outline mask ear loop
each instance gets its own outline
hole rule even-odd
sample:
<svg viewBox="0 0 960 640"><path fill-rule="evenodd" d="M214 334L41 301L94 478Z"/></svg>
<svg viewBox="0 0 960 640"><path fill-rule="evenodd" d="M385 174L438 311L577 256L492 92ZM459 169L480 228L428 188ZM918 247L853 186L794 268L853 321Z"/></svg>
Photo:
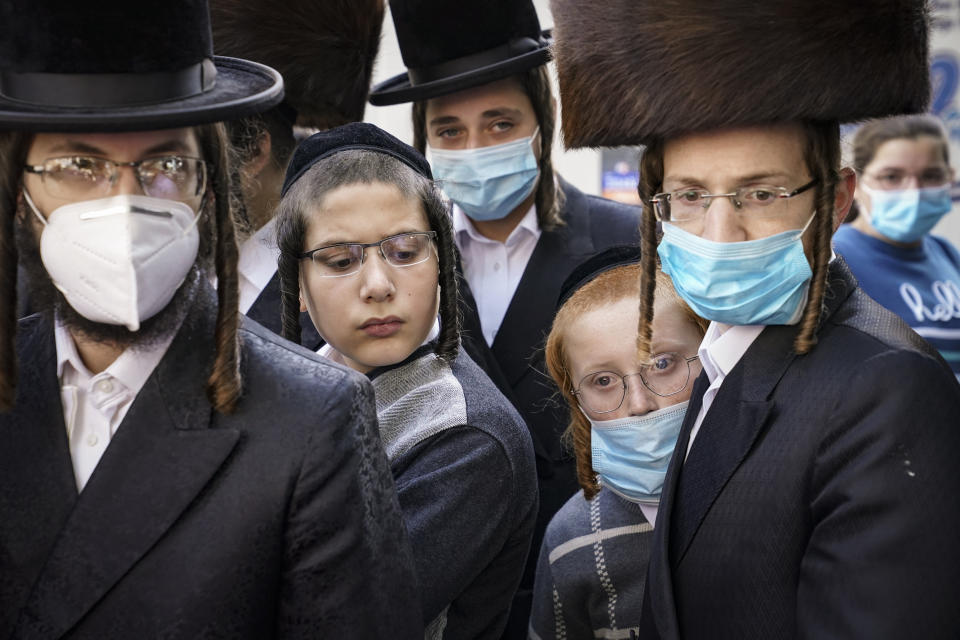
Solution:
<svg viewBox="0 0 960 640"><path fill-rule="evenodd" d="M207 201L207 197L208 191L205 191L198 209L194 214L192 222L188 226L183 229L182 234L186 235L192 231L192 229L198 225L199 219L204 213Z"/></svg>
<svg viewBox="0 0 960 640"><path fill-rule="evenodd" d="M49 224L39 211L26 189L22 187L22 193L26 202L36 217L40 220L44 227L45 227Z"/></svg>
<svg viewBox="0 0 960 640"><path fill-rule="evenodd" d="M798 239L802 238L806 231L809 227L812 222L816 217L817 211L815 210L802 229L800 229L797 235Z"/></svg>

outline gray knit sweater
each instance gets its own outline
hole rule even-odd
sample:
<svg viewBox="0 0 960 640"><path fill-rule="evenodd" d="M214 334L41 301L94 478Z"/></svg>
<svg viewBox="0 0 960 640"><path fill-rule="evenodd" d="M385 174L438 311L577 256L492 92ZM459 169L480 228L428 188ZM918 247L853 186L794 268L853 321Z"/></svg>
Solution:
<svg viewBox="0 0 960 640"><path fill-rule="evenodd" d="M653 529L637 505L622 498L608 489L602 489L590 502L585 500L582 492L576 493L554 516L547 528L538 563L529 633L531 640L632 639L637 638L647 566Z"/></svg>
<svg viewBox="0 0 960 640"><path fill-rule="evenodd" d="M529 550L537 509L537 483L532 442L525 425L515 409L463 350L450 365L434 356L432 344L422 347L402 364L369 372L374 387L381 437L390 462L400 504L414 553L428 638L459 639L499 638Z"/></svg>

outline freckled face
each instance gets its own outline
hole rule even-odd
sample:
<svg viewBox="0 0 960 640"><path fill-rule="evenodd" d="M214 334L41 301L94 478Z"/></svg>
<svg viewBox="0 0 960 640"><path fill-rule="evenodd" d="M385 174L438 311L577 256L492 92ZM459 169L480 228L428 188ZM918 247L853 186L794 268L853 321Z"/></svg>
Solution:
<svg viewBox="0 0 960 640"><path fill-rule="evenodd" d="M341 277L322 277L312 261L304 259L300 267L301 304L308 312L320 335L342 355L349 366L364 373L374 368L401 362L423 343L436 320L439 304L439 265L435 246L431 246L429 260L406 267L392 266L385 261L376 247L368 247L359 273ZM307 251L337 243L371 243L401 233L431 230L420 202L405 196L396 186L382 183L346 185L331 191L310 215L303 250Z"/></svg>

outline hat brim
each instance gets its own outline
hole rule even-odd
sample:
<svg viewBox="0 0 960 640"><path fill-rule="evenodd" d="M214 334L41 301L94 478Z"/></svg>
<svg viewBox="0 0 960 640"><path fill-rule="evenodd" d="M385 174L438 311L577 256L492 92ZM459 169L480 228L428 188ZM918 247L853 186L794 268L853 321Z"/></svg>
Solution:
<svg viewBox="0 0 960 640"><path fill-rule="evenodd" d="M0 127L7 129L52 132L112 132L137 131L183 127L235 119L262 112L278 104L283 99L283 81L278 72L267 66L241 59L213 56L217 72L216 81L212 89L204 93L180 99L151 104L89 108L41 106L0 97Z"/></svg>
<svg viewBox="0 0 960 640"><path fill-rule="evenodd" d="M411 84L407 73L402 73L375 86L369 95L369 102L376 106L386 106L408 102L418 101L445 95L492 82L520 73L547 63L550 58L549 43L541 47L512 58L463 73L416 85Z"/></svg>

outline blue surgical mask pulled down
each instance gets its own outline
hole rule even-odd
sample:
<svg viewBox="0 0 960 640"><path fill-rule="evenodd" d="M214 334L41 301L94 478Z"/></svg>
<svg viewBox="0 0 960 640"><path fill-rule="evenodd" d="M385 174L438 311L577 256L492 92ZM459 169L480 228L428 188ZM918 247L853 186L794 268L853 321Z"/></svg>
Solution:
<svg viewBox="0 0 960 640"><path fill-rule="evenodd" d="M493 146L473 149L449 150L430 148L430 160L434 175L443 191L454 202L472 219L480 221L498 220L505 217L525 200L534 191L539 174L538 162L533 150L533 142L539 131L539 126L532 136Z"/></svg>
<svg viewBox="0 0 960 640"><path fill-rule="evenodd" d="M814 216L810 217L803 229L787 231L760 239L738 242L714 242L685 231L670 223L663 223L663 237L658 249L663 271L670 276L677 292L699 316L712 321L733 325L789 325L799 322L806 301L812 272L803 249L802 237Z"/></svg>
<svg viewBox="0 0 960 640"><path fill-rule="evenodd" d="M898 190L894 191L875 190L861 184L860 186L870 197L870 223L881 234L897 242L916 242L931 231L936 224L951 210L950 184L931 188Z"/></svg>
<svg viewBox="0 0 960 640"><path fill-rule="evenodd" d="M592 467L599 477L602 485L629 501L646 504L658 504L667 470L687 410L688 402L683 402L640 416L631 416L614 420L596 421L586 417L592 426L591 439Z"/></svg>

